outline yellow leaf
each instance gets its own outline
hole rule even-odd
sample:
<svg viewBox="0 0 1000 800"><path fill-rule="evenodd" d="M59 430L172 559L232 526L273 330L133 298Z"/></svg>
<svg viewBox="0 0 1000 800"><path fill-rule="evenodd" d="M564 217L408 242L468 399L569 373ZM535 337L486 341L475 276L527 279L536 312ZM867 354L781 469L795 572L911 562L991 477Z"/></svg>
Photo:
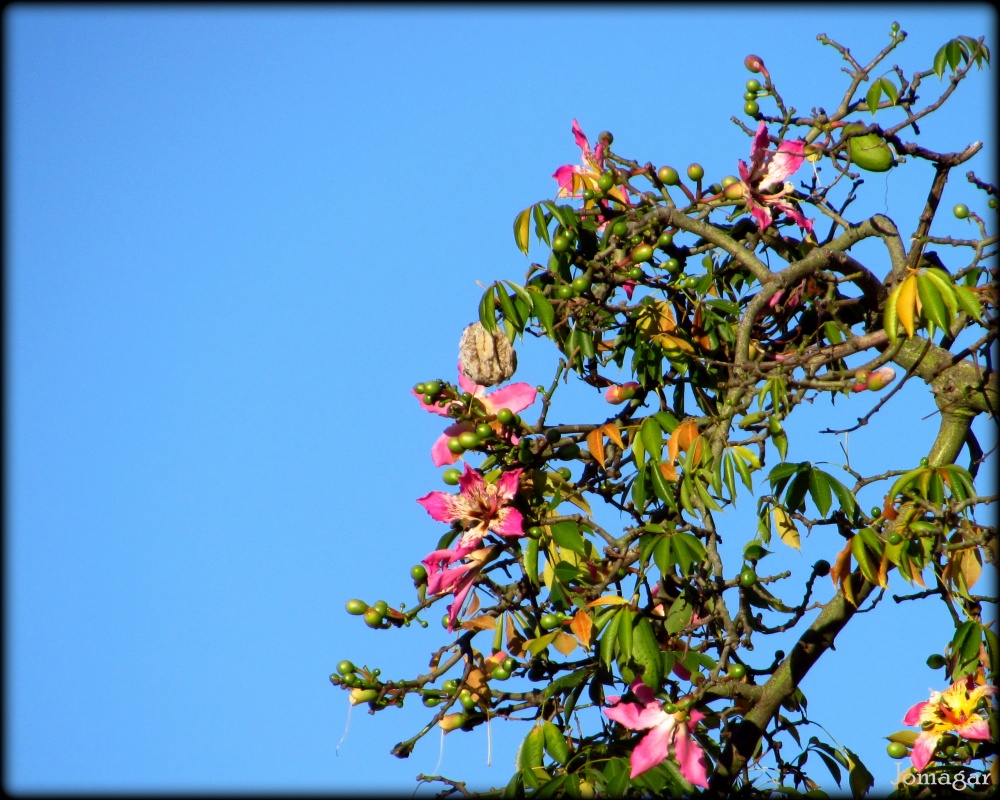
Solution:
<svg viewBox="0 0 1000 800"><path fill-rule="evenodd" d="M800 535L792 520L785 510L775 505L772 512L778 535L785 544L797 550L801 550L800 541Z"/></svg>
<svg viewBox="0 0 1000 800"><path fill-rule="evenodd" d="M519 249L527 256L529 247L529 228L530 224L532 207L529 206L518 214L514 222L514 233L515 241Z"/></svg>
<svg viewBox="0 0 1000 800"><path fill-rule="evenodd" d="M617 595L611 595L609 596L603 596L592 601L587 604L588 608L607 605L625 605L628 601Z"/></svg>
<svg viewBox="0 0 1000 800"><path fill-rule="evenodd" d="M551 644L564 656L568 656L579 644L573 636L560 631Z"/></svg>
<svg viewBox="0 0 1000 800"><path fill-rule="evenodd" d="M494 618L484 614L464 621L460 627L467 630L475 630L479 631L486 630L494 630L496 621Z"/></svg>
<svg viewBox="0 0 1000 800"><path fill-rule="evenodd" d="M909 337L913 337L915 329L914 321L917 314L917 305L918 301L917 290L917 278L916 274L910 274L903 282L899 288L899 293L896 300L896 316Z"/></svg>
<svg viewBox="0 0 1000 800"><path fill-rule="evenodd" d="M620 448L624 451L625 447L619 429L613 422L608 422L601 426L601 429L609 439L615 443Z"/></svg>
<svg viewBox="0 0 1000 800"><path fill-rule="evenodd" d="M851 570L851 540L848 540L844 548L838 553L830 573L831 579L835 589L844 582L846 576L850 574Z"/></svg>

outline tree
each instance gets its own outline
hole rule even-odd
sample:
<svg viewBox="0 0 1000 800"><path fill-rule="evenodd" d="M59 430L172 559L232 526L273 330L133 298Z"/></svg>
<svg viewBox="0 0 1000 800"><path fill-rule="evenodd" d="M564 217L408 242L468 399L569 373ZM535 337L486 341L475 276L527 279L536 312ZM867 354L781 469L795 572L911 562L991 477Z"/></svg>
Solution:
<svg viewBox="0 0 1000 800"><path fill-rule="evenodd" d="M860 797L873 779L852 750L801 733L808 722L801 680L861 610L875 612L890 582L911 592L896 601L945 604L956 629L931 666L944 669L942 687L906 712L907 729L888 733L890 755L911 760L898 795L963 788L984 792L998 732L988 720L1000 643L990 619L997 597L980 594L984 565L996 565L996 529L981 519L992 498L976 483L987 453L971 427L981 414L995 422L1000 399L992 359L996 330L996 235L963 203L951 211L970 228L964 240L934 234L945 183L983 148L979 141L950 154L919 144L921 119L940 111L959 85L990 60L983 38L958 37L942 46L930 68L908 75L886 61L906 38L894 24L886 47L864 65L837 41L817 37L843 57L846 86L835 110L787 108L761 57L747 55L746 123L733 119L751 138L747 160L733 158L739 172L709 185L698 163L681 172L618 154L607 131L592 142L572 123L582 162L556 170L557 197L523 209L514 220L515 244L528 256L532 230L548 252L547 264L532 263L522 284L503 278L486 288L475 323L461 335L458 381L428 380L412 388L422 407L450 422L431 452L439 467L481 454L481 464L444 472L456 492L431 491L418 501L449 530L412 573L419 601L410 609L351 599L346 609L377 629L422 623L424 613L447 604L444 624L456 637L433 653L427 674L384 682L380 670L342 662L330 680L375 713L418 695L432 711L426 726L392 750L405 758L429 730L466 730L504 718L533 719L504 795L620 796L694 793L765 795L778 786L792 794L818 788L807 770L819 762ZM893 399L906 382L922 382L939 410L939 435L920 464L891 464L875 475L788 460L787 419L817 398L874 397L856 427L878 422L878 413L907 414ZM923 213L906 228L886 214L854 219L850 212L870 173L904 170L921 161L934 165ZM801 532L825 528L836 544L795 589L782 583L789 573L767 574L772 547L800 547ZM559 352L549 388L509 382L517 366L513 344L527 336L548 340ZM595 419L568 425L547 421L556 394L587 388L605 394ZM756 531L726 530L719 513L752 494L756 502ZM771 659L753 655L761 639L794 630L795 645ZM886 487L883 506L864 510L855 495L871 483ZM996 209L998 188L969 170L964 177ZM814 585L831 579L837 593L826 603L813 602ZM737 562L723 552L722 538L743 537ZM861 243L877 243L880 258L862 261ZM461 782L435 776L452 792L469 793ZM520 414L540 402L534 423Z"/></svg>

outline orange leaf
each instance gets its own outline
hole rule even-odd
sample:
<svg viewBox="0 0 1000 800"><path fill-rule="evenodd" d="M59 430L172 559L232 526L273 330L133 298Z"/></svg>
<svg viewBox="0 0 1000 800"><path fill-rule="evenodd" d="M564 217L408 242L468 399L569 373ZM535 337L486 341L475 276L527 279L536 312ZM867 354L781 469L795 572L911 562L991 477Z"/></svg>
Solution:
<svg viewBox="0 0 1000 800"><path fill-rule="evenodd" d="M602 428L594 428L586 437L587 446L591 454L603 468L605 461L605 455L602 432Z"/></svg>
<svg viewBox="0 0 1000 800"><path fill-rule="evenodd" d="M669 481L676 481L680 478L673 462L662 462L656 466L665 479Z"/></svg>
<svg viewBox="0 0 1000 800"><path fill-rule="evenodd" d="M834 588L837 589L843 582L844 576L850 574L851 570L851 539L848 540L843 550L838 553L830 573Z"/></svg>
<svg viewBox="0 0 1000 800"><path fill-rule="evenodd" d="M484 614L467 620L461 623L460 627L467 630L476 630L478 631L495 629L496 620L494 618Z"/></svg>
<svg viewBox="0 0 1000 800"><path fill-rule="evenodd" d="M625 599L617 595L601 596L587 604L587 608L607 605L624 605L628 603Z"/></svg>
<svg viewBox="0 0 1000 800"><path fill-rule="evenodd" d="M894 507L893 503L893 499L891 496L887 495L884 501L883 508L883 517L888 520L891 521L895 520L899 515L899 514Z"/></svg>
<svg viewBox="0 0 1000 800"><path fill-rule="evenodd" d="M613 442L624 451L625 447L619 429L613 422L608 422L601 426L601 429L609 439Z"/></svg>
<svg viewBox="0 0 1000 800"><path fill-rule="evenodd" d="M591 636L593 629L593 622L589 614L579 609L574 616L570 624L570 628L573 632L585 646L589 647L591 643Z"/></svg>

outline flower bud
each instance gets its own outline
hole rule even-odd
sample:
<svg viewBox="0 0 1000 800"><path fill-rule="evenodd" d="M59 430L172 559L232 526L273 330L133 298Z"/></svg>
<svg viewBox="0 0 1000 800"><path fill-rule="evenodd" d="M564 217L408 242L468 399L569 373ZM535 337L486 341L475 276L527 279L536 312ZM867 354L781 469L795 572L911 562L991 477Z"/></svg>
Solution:
<svg viewBox="0 0 1000 800"><path fill-rule="evenodd" d="M745 57L744 63L745 67L751 72L763 74L766 77L770 77L762 59L758 56L751 54Z"/></svg>
<svg viewBox="0 0 1000 800"><path fill-rule="evenodd" d="M619 386L616 385L609 387L605 394L606 401L612 404L620 404L632 398L639 388L638 382L628 382Z"/></svg>
<svg viewBox="0 0 1000 800"><path fill-rule="evenodd" d="M887 366L868 374L867 389L871 391L879 391L884 388L895 379L896 375L895 371L891 366Z"/></svg>
<svg viewBox="0 0 1000 800"><path fill-rule="evenodd" d="M466 716L462 713L453 713L444 716L437 724L447 733L459 728L466 722Z"/></svg>
<svg viewBox="0 0 1000 800"><path fill-rule="evenodd" d="M368 702L374 700L377 696L379 692L375 689L371 689L353 688L350 692L350 701L351 705L357 705L364 702Z"/></svg>

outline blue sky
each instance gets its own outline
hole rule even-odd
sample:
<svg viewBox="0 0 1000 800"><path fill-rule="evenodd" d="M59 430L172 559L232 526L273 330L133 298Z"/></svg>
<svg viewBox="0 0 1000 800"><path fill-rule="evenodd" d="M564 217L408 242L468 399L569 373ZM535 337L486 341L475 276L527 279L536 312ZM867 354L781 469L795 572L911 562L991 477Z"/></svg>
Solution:
<svg viewBox="0 0 1000 800"><path fill-rule="evenodd" d="M996 35L991 6L954 4L562 7L430 6L6 7L6 566L5 775L7 791L115 790L412 792L416 774L439 772L481 787L506 781L525 724L494 724L490 768L485 731L426 738L407 761L389 756L391 746L423 725L421 706L369 716L356 707L346 737L347 699L327 681L340 658L383 668L383 677L414 674L446 637L441 628L372 631L342 610L347 598L413 603L409 568L434 547L442 531L413 500L443 484L428 455L441 420L422 412L407 390L418 380L454 377L458 334L475 317L482 286L499 277L521 282L528 263L512 243L511 222L521 208L554 195L553 170L580 157L569 129L574 117L591 137L613 130L617 151L654 164L701 162L710 176L732 174L749 141L728 118L742 115L746 53L761 55L788 103L834 106L844 82L835 53L815 42L822 31L867 60L885 44L894 19L911 35L895 60L908 71L929 67L936 48L953 35ZM922 662L945 643L947 620L911 603L893 608L888 596L876 612L857 619L806 681L811 715L864 759L882 786L897 775L881 740L938 679ZM934 438L933 406L917 391L848 439L851 459L863 469L913 467ZM944 150L987 141L974 167L983 176L995 174L994 73L984 71L959 89L950 116L926 120L926 145ZM843 462L839 440L816 430L851 424L871 407L868 396L821 403L793 424L789 459ZM886 212L904 224L915 216L928 175L914 168L875 176L858 213ZM558 422L602 414L597 395L567 389L553 409ZM817 534L775 560L799 571L840 548ZM551 351L527 342L517 378L533 384L552 381ZM944 197L985 214L980 198L955 179Z"/></svg>

